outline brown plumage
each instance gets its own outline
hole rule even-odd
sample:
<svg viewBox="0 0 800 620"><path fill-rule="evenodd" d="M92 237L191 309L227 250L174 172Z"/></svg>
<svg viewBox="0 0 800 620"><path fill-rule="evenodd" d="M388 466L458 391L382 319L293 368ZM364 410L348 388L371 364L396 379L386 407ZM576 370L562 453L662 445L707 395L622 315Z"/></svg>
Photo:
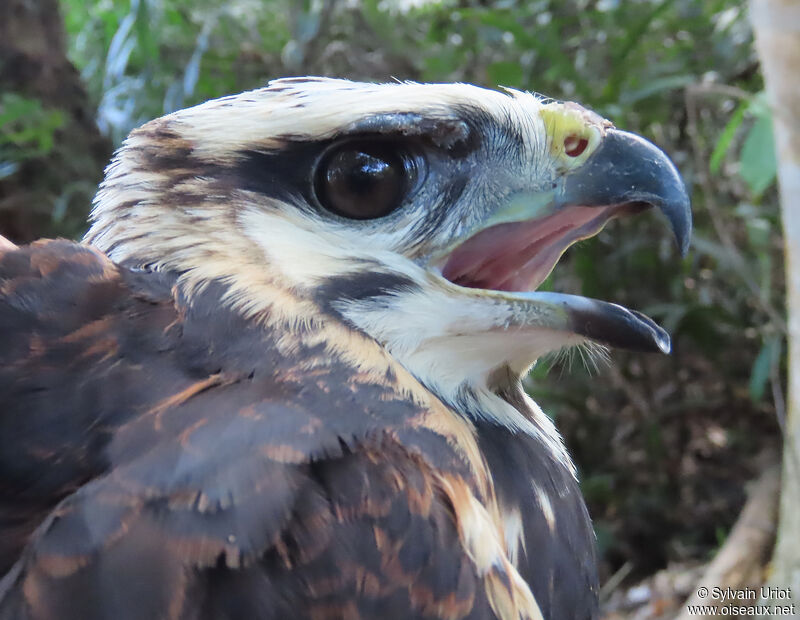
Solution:
<svg viewBox="0 0 800 620"><path fill-rule="evenodd" d="M1 618L191 618L488 617L494 596L520 608L526 602L501 563L481 577L464 549L464 529L480 525L457 522L474 518L471 500L489 501L470 431L367 339L353 345L372 348L372 363L358 369L319 346L315 329L298 335L289 355L280 351L272 337L218 305L218 291L208 289L189 304L176 290L173 278L140 274L115 266L94 250L64 241L48 241L5 254L0 263L4 300L0 317L6 330L0 375L3 490L0 523L3 532L0 571L5 572Z"/></svg>
<svg viewBox="0 0 800 620"><path fill-rule="evenodd" d="M514 196L549 191L567 177L565 194L593 186L545 219L526 220L525 235L561 226L546 237L559 248L596 231L624 205L646 199L630 192L631 175L614 181L628 193L611 195L580 171L646 148L578 106L547 105L525 94L502 95L465 86L367 85L312 79L290 80L160 119L133 133L111 167L98 197L88 243L44 240L22 248L0 245L0 620L211 619L589 619L598 611L593 535L571 464L552 425L522 390L519 378L540 353L587 340L638 348L665 348L663 332L647 318L610 304L548 293L514 293L457 286L441 276L441 263L457 245L468 266L476 253L464 242L483 229L499 236L509 227L491 228ZM659 186L645 198L667 214L683 242L689 208L674 170L659 153ZM485 189L499 178L515 183L505 152L529 175L513 193ZM585 133L586 157L547 145ZM535 256L534 281L556 261ZM392 209L363 217L381 199ZM397 172L408 152L419 160Z"/></svg>

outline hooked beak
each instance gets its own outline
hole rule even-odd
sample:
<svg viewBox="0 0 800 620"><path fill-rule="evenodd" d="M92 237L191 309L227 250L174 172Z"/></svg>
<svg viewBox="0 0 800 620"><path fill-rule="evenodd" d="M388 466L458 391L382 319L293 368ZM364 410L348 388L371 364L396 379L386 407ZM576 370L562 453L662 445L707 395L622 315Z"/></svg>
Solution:
<svg viewBox="0 0 800 620"><path fill-rule="evenodd" d="M442 275L452 283L473 289L475 294L491 295L513 307L515 319L510 327L517 329L547 329L579 336L603 344L632 350L670 352L670 336L651 319L638 312L614 304L573 295L535 291L567 248L577 241L596 235L610 219L639 212L653 206L666 217L682 254L688 250L692 227L690 200L683 182L673 163L659 148L635 134L608 128L596 149L581 166L563 176L552 190L528 197L530 208L527 215L518 203L509 205L493 216L485 227L450 252L443 263Z"/></svg>
<svg viewBox="0 0 800 620"><path fill-rule="evenodd" d="M655 207L665 215L672 229L682 256L686 255L691 237L692 219L690 200L680 175L673 163L659 148L636 134L609 128L599 147L577 171L564 177L556 194L555 207L578 205L602 207L612 205L642 205Z"/></svg>

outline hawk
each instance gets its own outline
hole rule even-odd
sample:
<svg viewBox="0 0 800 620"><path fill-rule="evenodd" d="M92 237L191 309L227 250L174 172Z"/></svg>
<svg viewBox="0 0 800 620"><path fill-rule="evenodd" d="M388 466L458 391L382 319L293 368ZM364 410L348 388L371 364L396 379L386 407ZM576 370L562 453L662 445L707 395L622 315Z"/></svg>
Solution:
<svg viewBox="0 0 800 620"><path fill-rule="evenodd" d="M685 252L691 229L690 201L676 168L658 148L580 106L512 90L494 91L463 84L366 84L334 79L291 78L164 116L133 131L108 166L83 243L52 239L0 250L0 620L409 619L589 619L598 613L593 531L570 458L552 422L522 389L520 379L542 354L587 342L642 351L669 351L669 336L647 316L611 303L537 289L569 245L596 234L609 220L653 207L664 214Z"/></svg>

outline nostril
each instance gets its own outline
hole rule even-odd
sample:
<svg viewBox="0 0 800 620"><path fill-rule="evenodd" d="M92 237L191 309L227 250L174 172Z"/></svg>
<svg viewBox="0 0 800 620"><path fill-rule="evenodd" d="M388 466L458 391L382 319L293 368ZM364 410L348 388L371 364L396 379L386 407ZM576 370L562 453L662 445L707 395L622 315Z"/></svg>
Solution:
<svg viewBox="0 0 800 620"><path fill-rule="evenodd" d="M564 139L564 148L567 155L571 157L578 157L583 153L588 145L588 139L575 135L571 135Z"/></svg>

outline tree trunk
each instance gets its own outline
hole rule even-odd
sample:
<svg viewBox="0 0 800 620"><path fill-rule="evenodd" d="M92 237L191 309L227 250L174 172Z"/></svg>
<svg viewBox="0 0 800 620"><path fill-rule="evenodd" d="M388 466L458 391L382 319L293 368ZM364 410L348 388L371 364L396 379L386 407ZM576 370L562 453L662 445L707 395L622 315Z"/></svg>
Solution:
<svg viewBox="0 0 800 620"><path fill-rule="evenodd" d="M784 437L784 455L779 528L769 584L772 589L764 602L774 605L794 605L794 617L800 614L800 308L800 83L797 72L800 65L800 3L795 0L750 0L751 19L756 35L756 45L765 79L767 92L772 106L779 168L778 173L785 244L788 312L789 394ZM773 608L773 617L781 617Z"/></svg>
<svg viewBox="0 0 800 620"><path fill-rule="evenodd" d="M28 99L39 100L45 111L59 110L63 121L54 134L53 148L44 155L20 160L14 172L0 180L0 233L18 242L26 242L43 235L77 236L84 227L92 196L112 151L110 141L101 135L94 121L95 111L91 105L78 73L66 56L66 38L57 0L1 0L0 5L0 94L7 96L11 93Z"/></svg>

